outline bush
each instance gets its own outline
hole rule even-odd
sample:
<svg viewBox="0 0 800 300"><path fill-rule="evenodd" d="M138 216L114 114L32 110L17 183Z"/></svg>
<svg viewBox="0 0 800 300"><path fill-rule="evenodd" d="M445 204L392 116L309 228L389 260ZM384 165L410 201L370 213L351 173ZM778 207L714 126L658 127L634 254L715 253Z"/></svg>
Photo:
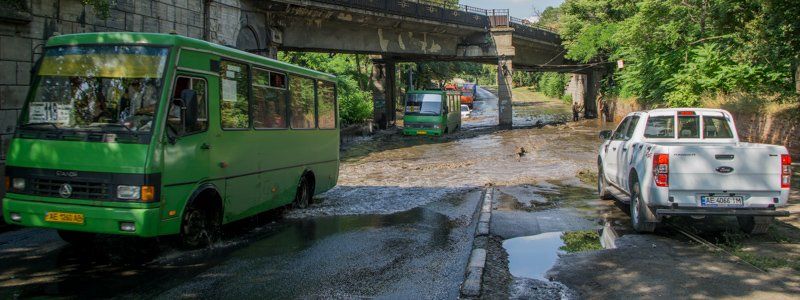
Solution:
<svg viewBox="0 0 800 300"><path fill-rule="evenodd" d="M558 98L562 98L565 93L565 89L569 81L569 74L553 73L544 73L540 78L538 86L540 91L544 94L549 97Z"/></svg>

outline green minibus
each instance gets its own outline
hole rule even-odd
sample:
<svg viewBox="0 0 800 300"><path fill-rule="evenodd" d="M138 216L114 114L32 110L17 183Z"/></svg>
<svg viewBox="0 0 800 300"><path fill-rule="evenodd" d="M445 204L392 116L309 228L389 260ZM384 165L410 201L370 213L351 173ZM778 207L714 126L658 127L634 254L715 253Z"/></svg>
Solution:
<svg viewBox="0 0 800 300"><path fill-rule="evenodd" d="M408 91L405 98L405 108L403 133L406 135L442 135L459 129L461 125L459 93L451 91L425 90Z"/></svg>
<svg viewBox="0 0 800 300"><path fill-rule="evenodd" d="M8 189L3 201L3 216L10 224L57 229L63 239L72 243L86 243L97 233L147 237L178 235L184 246L194 248L208 245L219 237L221 225L289 204L302 208L308 206L314 195L336 186L339 164L339 137L335 77L216 44L172 34L126 33L87 33L52 37L47 41L43 55L34 70L35 76L8 152L5 183Z"/></svg>

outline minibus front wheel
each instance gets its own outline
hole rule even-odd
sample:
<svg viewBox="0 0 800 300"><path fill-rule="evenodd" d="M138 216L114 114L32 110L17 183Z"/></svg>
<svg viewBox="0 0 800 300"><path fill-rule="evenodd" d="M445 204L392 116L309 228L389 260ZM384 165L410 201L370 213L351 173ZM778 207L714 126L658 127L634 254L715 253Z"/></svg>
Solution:
<svg viewBox="0 0 800 300"><path fill-rule="evenodd" d="M180 233L181 243L184 248L191 249L203 248L216 242L221 237L221 221L222 211L221 206L215 205L215 201L210 198L200 197L188 205L184 213Z"/></svg>

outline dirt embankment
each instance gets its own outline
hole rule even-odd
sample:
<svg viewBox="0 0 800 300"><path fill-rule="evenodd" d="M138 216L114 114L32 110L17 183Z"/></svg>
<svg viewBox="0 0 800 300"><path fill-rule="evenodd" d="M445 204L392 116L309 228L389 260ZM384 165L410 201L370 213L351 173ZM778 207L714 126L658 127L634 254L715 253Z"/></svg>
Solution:
<svg viewBox="0 0 800 300"><path fill-rule="evenodd" d="M713 108L722 108L730 111L733 115L737 125L737 131L742 141L757 143L777 144L786 146L796 159L800 159L800 109L800 103L782 104L771 102L745 95L733 95L728 97L719 97L704 101L703 106ZM618 123L627 113L647 108L637 103L635 99L614 99L609 105L613 120Z"/></svg>

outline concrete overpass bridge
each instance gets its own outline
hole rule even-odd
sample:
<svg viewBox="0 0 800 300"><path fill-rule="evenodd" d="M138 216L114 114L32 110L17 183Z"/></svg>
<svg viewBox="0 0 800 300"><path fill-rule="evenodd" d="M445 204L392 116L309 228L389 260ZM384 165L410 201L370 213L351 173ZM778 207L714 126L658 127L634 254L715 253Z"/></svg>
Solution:
<svg viewBox="0 0 800 300"><path fill-rule="evenodd" d="M534 70L542 66L564 64L563 49L559 35L547 29L534 27L510 16L508 10L489 10L460 5L445 6L434 1L414 0L403 1L385 0L270 0L252 2L253 8L267 13L264 27L249 25L246 13L236 44L238 48L273 56L279 50L336 53L352 53L380 55L380 59L373 60L375 66L372 76L375 113L374 118L378 126L385 127L395 119L395 63L400 62L429 61L463 61L493 64L498 67L500 126L510 127L512 118L511 101L511 81L513 68Z"/></svg>

